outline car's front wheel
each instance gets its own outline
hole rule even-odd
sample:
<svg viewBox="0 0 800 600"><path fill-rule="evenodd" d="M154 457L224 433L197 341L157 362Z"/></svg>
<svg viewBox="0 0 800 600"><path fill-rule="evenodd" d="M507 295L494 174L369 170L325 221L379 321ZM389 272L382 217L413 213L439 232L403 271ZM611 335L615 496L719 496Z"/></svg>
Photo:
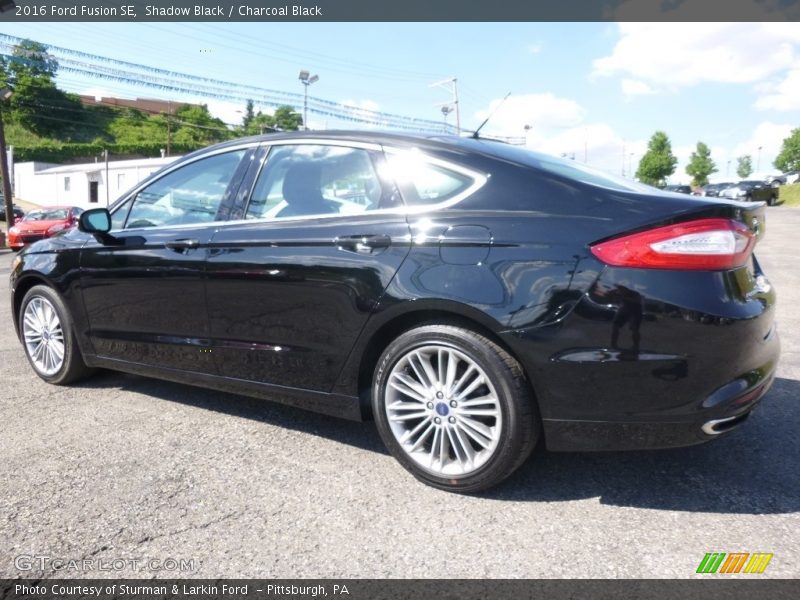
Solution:
<svg viewBox="0 0 800 600"><path fill-rule="evenodd" d="M38 285L31 288L24 296L19 313L19 329L28 360L39 377L52 384L68 384L89 374L91 370L85 364L75 339L71 317L63 301L55 291L45 285Z"/></svg>
<svg viewBox="0 0 800 600"><path fill-rule="evenodd" d="M520 365L508 352L488 338L469 329L448 325L425 325L403 333L387 347L378 362L373 381L373 410L381 437L394 457L421 481L442 489L461 492L477 492L497 484L519 467L531 453L539 437L540 424L531 390Z"/></svg>

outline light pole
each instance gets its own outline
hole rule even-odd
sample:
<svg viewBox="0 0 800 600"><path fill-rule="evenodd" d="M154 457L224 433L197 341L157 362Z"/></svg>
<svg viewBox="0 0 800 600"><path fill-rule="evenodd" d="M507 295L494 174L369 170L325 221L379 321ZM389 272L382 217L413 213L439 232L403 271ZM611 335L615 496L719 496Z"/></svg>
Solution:
<svg viewBox="0 0 800 600"><path fill-rule="evenodd" d="M312 76L308 70L301 70L299 74L299 79L304 86L304 110L303 119L304 129L308 131L307 107L308 91L309 86L319 80L318 74Z"/></svg>
<svg viewBox="0 0 800 600"><path fill-rule="evenodd" d="M757 168L757 172L761 171L760 170L760 160L761 156L762 146L759 146L758 149Z"/></svg>
<svg viewBox="0 0 800 600"><path fill-rule="evenodd" d="M730 169L731 159L727 160L726 174L726 178L729 179L730 175Z"/></svg>
<svg viewBox="0 0 800 600"><path fill-rule="evenodd" d="M2 176L2 186L5 206L7 230L14 226L15 216L13 210L13 199L9 171L5 135L4 131L3 110L5 103L12 95L12 91L7 88L3 88L0 92L0 176Z"/></svg>

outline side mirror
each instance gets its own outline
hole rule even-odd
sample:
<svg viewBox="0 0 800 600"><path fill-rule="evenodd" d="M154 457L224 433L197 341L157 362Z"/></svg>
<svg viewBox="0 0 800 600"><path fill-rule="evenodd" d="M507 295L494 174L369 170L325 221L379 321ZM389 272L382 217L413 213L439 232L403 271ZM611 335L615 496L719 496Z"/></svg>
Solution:
<svg viewBox="0 0 800 600"><path fill-rule="evenodd" d="M78 229L83 232L94 234L107 234L111 229L111 216L107 209L103 208L85 210L78 218Z"/></svg>

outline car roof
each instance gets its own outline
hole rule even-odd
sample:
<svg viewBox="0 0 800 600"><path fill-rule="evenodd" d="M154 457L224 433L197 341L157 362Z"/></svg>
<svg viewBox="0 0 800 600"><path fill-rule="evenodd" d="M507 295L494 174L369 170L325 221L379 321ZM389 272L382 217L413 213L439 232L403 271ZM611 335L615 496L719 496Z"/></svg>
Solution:
<svg viewBox="0 0 800 600"><path fill-rule="evenodd" d="M211 149L221 149L238 146L244 143L255 142L279 142L285 140L335 140L386 145L398 147L414 147L422 149L435 150L459 149L505 160L510 159L502 153L511 146L505 142L487 137L460 136L443 134L401 133L381 131L349 130L311 130L301 131L271 133L235 139L201 149L185 156L199 155ZM551 155L525 149L535 155L550 159Z"/></svg>

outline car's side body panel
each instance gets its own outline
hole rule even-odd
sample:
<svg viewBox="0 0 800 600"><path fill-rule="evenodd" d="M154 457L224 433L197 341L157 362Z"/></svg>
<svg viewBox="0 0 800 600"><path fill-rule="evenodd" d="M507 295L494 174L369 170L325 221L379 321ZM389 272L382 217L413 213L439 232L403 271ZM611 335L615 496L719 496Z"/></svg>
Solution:
<svg viewBox="0 0 800 600"><path fill-rule="evenodd" d="M274 400L348 418L361 418L381 335L399 323L412 328L434 315L438 321L450 317L486 332L519 359L535 392L548 446L555 449L605 449L683 445L711 438L701 430L705 421L747 415L771 383L780 346L773 325L775 295L756 263L727 271L686 272L606 267L591 255L590 244L622 234L701 217L736 219L763 235L763 209L750 204L644 190L636 191L594 185L517 161L514 152L477 140L443 141L381 137L384 147L421 148L426 155L477 172L486 181L455 205L427 211L423 207L323 218L244 220L249 191L270 138L222 145L215 152L249 143L248 161L221 206L217 222L194 229L128 232L118 237L145 239L115 246L75 231L25 250L12 276L12 291L38 280L58 288L73 313L79 341L87 363ZM177 235L196 238L198 245L187 252L175 252L165 245ZM382 235L388 242L370 250L357 240ZM342 145L361 138L355 134L337 139Z"/></svg>
<svg viewBox="0 0 800 600"><path fill-rule="evenodd" d="M210 345L219 373L233 378L326 392L330 391L357 337L409 251L408 226L401 214L365 214L314 220L236 223L220 227L213 238L207 264L207 293ZM357 249L355 240L371 236L386 236L386 247Z"/></svg>

